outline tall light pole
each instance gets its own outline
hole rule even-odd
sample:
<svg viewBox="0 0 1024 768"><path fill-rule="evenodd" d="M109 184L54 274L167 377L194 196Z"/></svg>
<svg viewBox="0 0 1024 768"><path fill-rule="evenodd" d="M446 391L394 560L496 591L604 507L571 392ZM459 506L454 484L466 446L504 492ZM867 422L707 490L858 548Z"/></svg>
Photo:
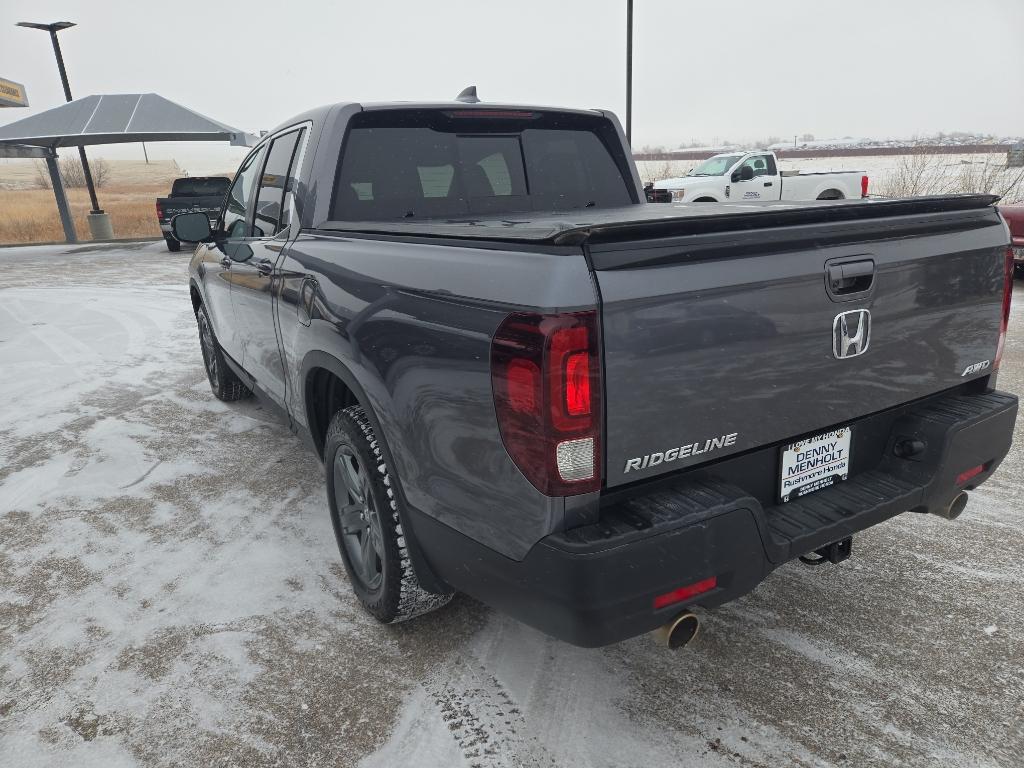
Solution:
<svg viewBox="0 0 1024 768"><path fill-rule="evenodd" d="M626 126L625 128L627 143L631 146L632 106L632 59L633 37L633 0L627 0L627 30L626 53Z"/></svg>
<svg viewBox="0 0 1024 768"><path fill-rule="evenodd" d="M66 70L57 35L61 31L76 25L71 22L63 21L48 24L28 22L18 22L17 26L42 30L49 33L57 62L65 96L67 102L73 101ZM91 213L96 214L104 213L99 206L94 183L84 147L80 145L78 148L86 184L90 198L92 208Z"/></svg>

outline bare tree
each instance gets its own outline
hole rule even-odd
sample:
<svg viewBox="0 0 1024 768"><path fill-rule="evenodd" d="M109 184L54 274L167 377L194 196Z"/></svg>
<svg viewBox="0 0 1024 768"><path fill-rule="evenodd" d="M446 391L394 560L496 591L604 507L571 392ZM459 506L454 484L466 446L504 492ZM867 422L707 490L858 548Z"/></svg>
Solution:
<svg viewBox="0 0 1024 768"><path fill-rule="evenodd" d="M64 186L68 188L85 188L86 184L84 171L78 157L65 157L58 161L59 172ZM108 183L110 175L110 168L108 162L101 158L97 158L90 161L90 167L94 183L97 188L102 188ZM51 182L48 170L43 162L35 161L36 175L34 181L34 187L42 189L51 189Z"/></svg>
<svg viewBox="0 0 1024 768"><path fill-rule="evenodd" d="M35 168L35 172L34 187L40 189L51 189L51 181L48 170L44 162L36 160L34 164Z"/></svg>
<svg viewBox="0 0 1024 768"><path fill-rule="evenodd" d="M899 156L895 168L880 185L880 195L887 197L911 197L947 193L951 191L951 181L944 170L942 156L930 153L923 149L915 149L911 153Z"/></svg>
<svg viewBox="0 0 1024 768"><path fill-rule="evenodd" d="M956 191L964 193L980 193L998 195L1005 204L1021 202L1024 197L1024 168L1007 168L1004 161L989 157L980 162L970 162L962 164L956 179Z"/></svg>
<svg viewBox="0 0 1024 768"><path fill-rule="evenodd" d="M85 174L79 158L72 156L59 159L59 169L62 180L66 188L81 188L86 186ZM109 180L110 171L108 162L101 158L94 158L89 163L94 183L97 188L103 188Z"/></svg>

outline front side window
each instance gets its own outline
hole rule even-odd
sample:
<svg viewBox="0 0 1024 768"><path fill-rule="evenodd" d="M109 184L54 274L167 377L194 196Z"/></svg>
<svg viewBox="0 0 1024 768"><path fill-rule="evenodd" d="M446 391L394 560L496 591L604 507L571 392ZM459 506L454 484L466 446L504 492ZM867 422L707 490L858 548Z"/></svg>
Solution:
<svg viewBox="0 0 1024 768"><path fill-rule="evenodd" d="M772 176L776 175L776 167L774 159L771 155L756 155L749 158L743 163L741 167L752 167L755 177L764 176Z"/></svg>
<svg viewBox="0 0 1024 768"><path fill-rule="evenodd" d="M222 230L226 238L243 238L247 236L246 225L246 217L248 206L254 191L257 172L261 166L266 147L265 144L246 159L240 168L228 193L222 218Z"/></svg>
<svg viewBox="0 0 1024 768"><path fill-rule="evenodd" d="M252 236L259 238L273 236L289 225L285 209L285 197L294 185L290 178L293 159L302 131L300 130L284 134L273 140L261 177L255 209Z"/></svg>

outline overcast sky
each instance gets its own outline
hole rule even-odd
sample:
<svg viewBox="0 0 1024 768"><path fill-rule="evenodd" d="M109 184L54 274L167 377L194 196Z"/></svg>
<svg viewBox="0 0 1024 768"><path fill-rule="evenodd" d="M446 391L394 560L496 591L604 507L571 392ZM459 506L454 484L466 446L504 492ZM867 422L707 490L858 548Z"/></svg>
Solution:
<svg viewBox="0 0 1024 768"><path fill-rule="evenodd" d="M404 0L233 2L178 0L85 3L69 0L0 0L0 76L26 84L32 107L0 111L1 124L64 102L47 34L13 26L16 21L75 21L79 26L60 33L74 95L153 91L216 119L247 130L266 129L311 106L338 101L448 99L468 84L476 84L483 100L612 109L624 119L625 0L408 1ZM957 130L1024 136L1024 0L762 0L758 1L636 0L634 71L634 145L677 145L688 141L741 140L809 133L821 138L848 136L893 137Z"/></svg>

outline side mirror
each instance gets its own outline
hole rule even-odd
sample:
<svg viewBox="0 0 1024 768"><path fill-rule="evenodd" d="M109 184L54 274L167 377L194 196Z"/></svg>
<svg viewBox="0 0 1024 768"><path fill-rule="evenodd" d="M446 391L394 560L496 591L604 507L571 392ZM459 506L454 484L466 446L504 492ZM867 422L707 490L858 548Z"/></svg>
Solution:
<svg viewBox="0 0 1024 768"><path fill-rule="evenodd" d="M754 177L754 169L750 166L743 166L739 172L740 176L739 181L745 181L752 180Z"/></svg>
<svg viewBox="0 0 1024 768"><path fill-rule="evenodd" d="M199 211L175 215L171 221L171 231L175 238L182 242L205 242L211 239L212 234L208 215Z"/></svg>

